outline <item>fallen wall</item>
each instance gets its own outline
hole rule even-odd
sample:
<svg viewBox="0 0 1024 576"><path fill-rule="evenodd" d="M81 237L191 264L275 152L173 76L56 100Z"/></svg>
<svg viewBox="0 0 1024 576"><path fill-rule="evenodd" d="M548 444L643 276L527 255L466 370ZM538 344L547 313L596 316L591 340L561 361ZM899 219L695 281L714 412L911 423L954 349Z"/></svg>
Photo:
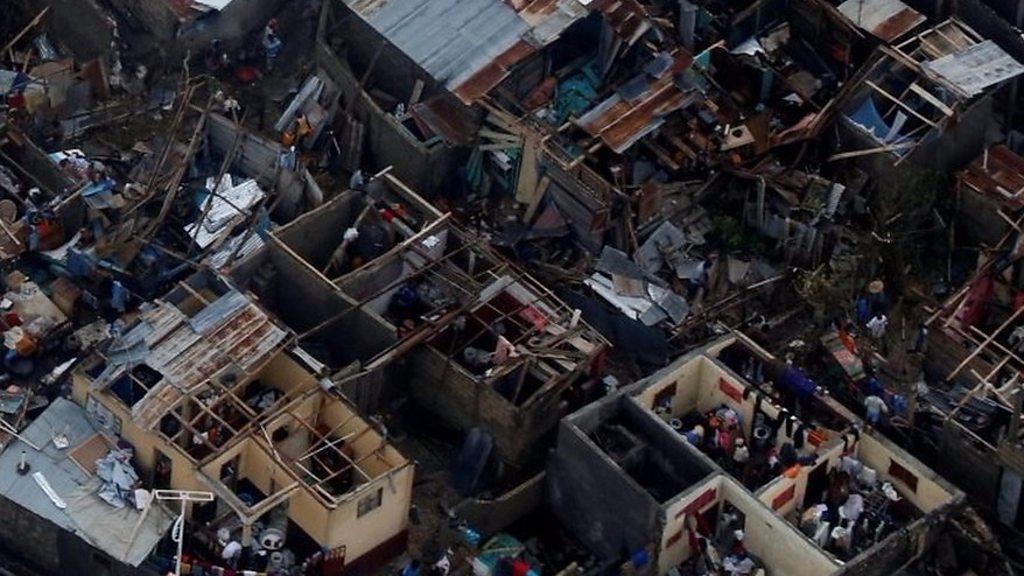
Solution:
<svg viewBox="0 0 1024 576"><path fill-rule="evenodd" d="M491 500L473 499L464 501L457 506L454 511L459 518L463 519L476 530L487 536L500 532L543 505L545 493L546 479L545 473L541 472L506 493Z"/></svg>

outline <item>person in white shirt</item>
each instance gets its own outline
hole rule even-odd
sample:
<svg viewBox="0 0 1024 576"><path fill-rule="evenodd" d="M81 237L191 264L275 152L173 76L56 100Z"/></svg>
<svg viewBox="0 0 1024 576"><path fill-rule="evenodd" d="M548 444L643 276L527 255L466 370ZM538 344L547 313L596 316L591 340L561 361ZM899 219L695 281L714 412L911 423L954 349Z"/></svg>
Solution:
<svg viewBox="0 0 1024 576"><path fill-rule="evenodd" d="M227 564L233 568L236 567L241 555L243 547L237 540L230 540L224 547L221 553L221 557Z"/></svg>
<svg viewBox="0 0 1024 576"><path fill-rule="evenodd" d="M868 422L872 425L877 425L881 418L882 414L887 414L889 410L884 400L878 396L874 395L871 395L864 399L864 405L866 409L866 417Z"/></svg>
<svg viewBox="0 0 1024 576"><path fill-rule="evenodd" d="M881 340L885 335L888 323L888 319L886 315L882 314L873 317L866 325L872 337L876 340Z"/></svg>

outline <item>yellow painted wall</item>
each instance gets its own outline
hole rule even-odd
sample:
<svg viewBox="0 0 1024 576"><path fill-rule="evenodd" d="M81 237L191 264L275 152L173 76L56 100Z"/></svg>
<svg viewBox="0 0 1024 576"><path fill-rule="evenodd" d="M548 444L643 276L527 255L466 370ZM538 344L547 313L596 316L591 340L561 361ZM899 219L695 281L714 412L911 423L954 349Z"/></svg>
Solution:
<svg viewBox="0 0 1024 576"><path fill-rule="evenodd" d="M763 561L771 568L770 573L788 576L822 576L836 572L840 566L819 549L791 525L758 502L740 484L728 479L723 479L720 488L721 496L738 508L745 516L744 531L746 535L745 543L749 551Z"/></svg>
<svg viewBox="0 0 1024 576"><path fill-rule="evenodd" d="M407 529L415 468L393 447L388 445L378 454L367 458L359 464L373 479L334 505L328 507L302 486L291 494L288 505L289 517L321 545L330 548L345 547L348 561L354 560ZM208 490L191 458L158 433L141 429L132 422L130 411L119 399L103 391L89 392L89 377L77 371L73 374L72 399L83 407L90 394L121 420L121 436L136 447L136 459L145 478L155 466L155 451L159 450L172 461L172 488L183 490ZM294 413L312 426L321 424L332 430L342 424L331 436L363 431L369 425L344 403L319 392L316 380L295 361L281 353L260 372L261 380L294 396L304 393L308 395L293 406ZM292 484L297 478L262 449L253 438L240 441L204 466L203 470L212 481L217 481L221 466L238 455L240 476L248 479L266 494L270 495ZM376 430L369 429L351 443L356 459L375 450L384 440ZM375 492L379 488L383 490L380 506L358 518L359 499ZM300 438L307 429L293 422L289 427L293 438ZM269 434L290 419L283 415L267 426ZM306 434L305 447L310 442Z"/></svg>
<svg viewBox="0 0 1024 576"><path fill-rule="evenodd" d="M89 392L89 378L76 371L73 375L72 400L81 406L85 407L88 394L96 399L121 420L121 437L135 447L135 459L140 477L148 479L155 465L155 451L158 450L170 459L172 467L171 484L174 489L185 490L204 490L208 489L196 476L194 468L195 462L176 446L166 440L159 434L141 429L132 421L130 412L119 399L104 391Z"/></svg>
<svg viewBox="0 0 1024 576"><path fill-rule="evenodd" d="M689 515L679 513L708 490L714 488L717 492L722 479L721 475L713 475L687 491L686 495L673 502L665 508L664 528L661 540L661 549L659 555L659 574L665 574L671 568L690 558L693 552L689 544L689 539L685 530ZM703 513L707 510L717 505L722 500L719 493L715 499L702 507L699 513ZM682 537L674 542L669 541L682 531Z"/></svg>
<svg viewBox="0 0 1024 576"><path fill-rule="evenodd" d="M795 478L788 478L784 476L780 476L757 491L756 495L760 501L770 508L775 498L786 491L791 486L795 486L794 497L775 512L785 517L795 510L804 508L807 486L810 473L822 464L830 470L838 466L843 450L841 440L828 445L824 445L817 451L818 459L814 466L803 466Z"/></svg>
<svg viewBox="0 0 1024 576"><path fill-rule="evenodd" d="M901 495L927 514L954 499L954 493L937 482L934 474L921 463L902 450L894 446L886 446L883 442L869 434L862 434L858 446L858 456L864 464L876 470L880 481L890 481ZM917 489L914 493L901 481L888 475L888 471L891 459L897 461L901 466L914 473L918 480Z"/></svg>
<svg viewBox="0 0 1024 576"><path fill-rule="evenodd" d="M391 473L390 478L384 477L363 485L355 492L350 494L330 515L328 530L328 541L332 547L346 546L346 559L354 560L387 540L401 533L408 525L408 513L411 503L412 488L414 476L414 467L409 464ZM357 517L358 501L379 488L383 489L381 506L361 517Z"/></svg>

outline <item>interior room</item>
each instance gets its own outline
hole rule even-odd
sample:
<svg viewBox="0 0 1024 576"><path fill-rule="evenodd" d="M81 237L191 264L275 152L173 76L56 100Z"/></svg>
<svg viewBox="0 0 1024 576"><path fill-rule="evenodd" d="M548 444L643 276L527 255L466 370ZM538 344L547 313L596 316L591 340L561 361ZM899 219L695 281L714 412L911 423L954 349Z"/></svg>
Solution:
<svg viewBox="0 0 1024 576"><path fill-rule="evenodd" d="M714 359L700 354L664 376L636 396L633 400L656 415L680 435L752 490L756 490L788 471L815 462L821 447L838 436L840 431L807 425L753 389Z"/></svg>
<svg viewBox="0 0 1024 576"><path fill-rule="evenodd" d="M367 183L362 191L346 191L315 210L305 214L274 232L274 236L280 240L311 266L329 278L338 279L369 263L411 237L442 216L440 212L391 175L385 175Z"/></svg>

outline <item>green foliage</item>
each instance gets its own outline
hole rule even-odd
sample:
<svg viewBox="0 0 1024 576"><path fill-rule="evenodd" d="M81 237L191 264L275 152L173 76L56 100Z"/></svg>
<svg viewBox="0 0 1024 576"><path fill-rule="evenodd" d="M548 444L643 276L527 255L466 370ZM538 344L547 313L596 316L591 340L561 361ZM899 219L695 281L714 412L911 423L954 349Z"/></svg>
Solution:
<svg viewBox="0 0 1024 576"><path fill-rule="evenodd" d="M728 253L747 252L759 252L765 249L764 239L756 231L744 226L736 219L730 216L719 215L712 218L712 234L721 244Z"/></svg>

